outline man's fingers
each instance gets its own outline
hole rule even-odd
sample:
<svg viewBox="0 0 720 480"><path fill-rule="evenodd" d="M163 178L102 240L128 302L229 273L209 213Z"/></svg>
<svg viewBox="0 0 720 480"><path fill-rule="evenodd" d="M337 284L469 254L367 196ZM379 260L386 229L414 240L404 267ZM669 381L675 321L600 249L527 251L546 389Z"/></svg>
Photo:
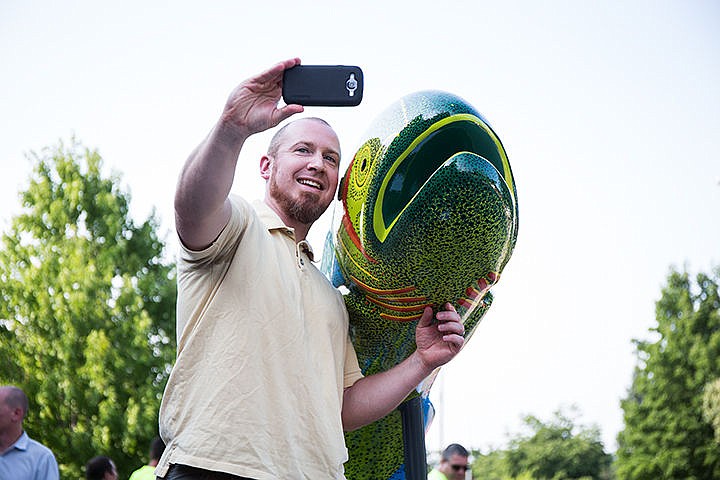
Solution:
<svg viewBox="0 0 720 480"><path fill-rule="evenodd" d="M300 64L300 58L293 58L285 60L274 65L268 69L259 74L255 77L257 81L263 83L271 81L279 81L282 77L284 70L288 69Z"/></svg>
<svg viewBox="0 0 720 480"><path fill-rule="evenodd" d="M276 125L293 115L304 111L304 107L300 105L295 104L291 104L277 109L275 113L276 113L277 117L273 119L274 124Z"/></svg>
<svg viewBox="0 0 720 480"><path fill-rule="evenodd" d="M450 320L444 321L439 318L438 328L442 333L447 334L453 334L464 335L464 325L460 321Z"/></svg>
<svg viewBox="0 0 720 480"><path fill-rule="evenodd" d="M462 335L453 334L451 335L443 335L443 341L453 344L459 349L461 349L464 344L465 339L464 339Z"/></svg>
<svg viewBox="0 0 720 480"><path fill-rule="evenodd" d="M446 310L439 311L436 316L438 320L438 329L447 336L455 334L462 338L465 332L461 317L456 311L452 304L448 303L445 306Z"/></svg>
<svg viewBox="0 0 720 480"><path fill-rule="evenodd" d="M424 309L423 313L418 323L419 328L420 327L426 327L431 325L432 324L433 316L433 312L431 307L427 306Z"/></svg>
<svg viewBox="0 0 720 480"><path fill-rule="evenodd" d="M439 321L452 321L461 322L461 319L459 315L456 311L453 305L448 302L445 306L445 310L441 310L437 312L437 317Z"/></svg>

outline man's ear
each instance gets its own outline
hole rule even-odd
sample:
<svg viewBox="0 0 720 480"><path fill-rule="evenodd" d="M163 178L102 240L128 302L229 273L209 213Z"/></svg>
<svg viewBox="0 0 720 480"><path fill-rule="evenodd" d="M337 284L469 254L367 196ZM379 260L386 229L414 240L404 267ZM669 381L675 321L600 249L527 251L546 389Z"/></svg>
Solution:
<svg viewBox="0 0 720 480"><path fill-rule="evenodd" d="M260 160L260 174L263 179L268 180L270 176L270 174L272 167L272 162L270 157L266 155L263 155Z"/></svg>
<svg viewBox="0 0 720 480"><path fill-rule="evenodd" d="M11 412L11 416L13 420L19 423L22 423L24 419L25 415L23 408L22 408L18 406L18 407L13 408Z"/></svg>

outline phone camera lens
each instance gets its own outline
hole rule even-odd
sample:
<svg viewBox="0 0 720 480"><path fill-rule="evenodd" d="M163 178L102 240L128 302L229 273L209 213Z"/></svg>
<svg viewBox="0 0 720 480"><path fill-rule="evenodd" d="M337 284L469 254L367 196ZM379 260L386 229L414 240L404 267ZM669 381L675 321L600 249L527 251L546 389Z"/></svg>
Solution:
<svg viewBox="0 0 720 480"><path fill-rule="evenodd" d="M357 88L358 84L356 79L354 73L351 73L350 76L346 82L346 87L348 91L349 96L354 96L355 91Z"/></svg>

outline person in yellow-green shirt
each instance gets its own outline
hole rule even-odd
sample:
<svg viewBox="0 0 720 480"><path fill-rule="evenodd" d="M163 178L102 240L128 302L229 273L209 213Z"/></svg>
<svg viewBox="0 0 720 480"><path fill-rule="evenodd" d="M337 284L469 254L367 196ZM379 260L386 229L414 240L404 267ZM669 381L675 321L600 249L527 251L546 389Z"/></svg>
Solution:
<svg viewBox="0 0 720 480"><path fill-rule="evenodd" d="M456 443L448 446L442 453L440 464L428 473L427 480L466 480L466 471L470 469L468 462L469 452L462 446Z"/></svg>
<svg viewBox="0 0 720 480"><path fill-rule="evenodd" d="M152 441L150 446L149 457L150 458L148 464L143 466L132 473L129 480L155 480L155 476L154 471L157 464L165 449L165 445L161 438L157 435Z"/></svg>

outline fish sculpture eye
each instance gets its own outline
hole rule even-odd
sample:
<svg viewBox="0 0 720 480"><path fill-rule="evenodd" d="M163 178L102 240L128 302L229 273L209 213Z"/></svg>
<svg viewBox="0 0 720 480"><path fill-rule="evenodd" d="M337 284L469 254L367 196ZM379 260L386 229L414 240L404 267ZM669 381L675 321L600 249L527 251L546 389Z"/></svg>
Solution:
<svg viewBox="0 0 720 480"><path fill-rule="evenodd" d="M368 174L379 146L378 142L369 141L359 150L355 157L355 162L356 164L352 170L352 178L356 187L362 189L368 178Z"/></svg>

